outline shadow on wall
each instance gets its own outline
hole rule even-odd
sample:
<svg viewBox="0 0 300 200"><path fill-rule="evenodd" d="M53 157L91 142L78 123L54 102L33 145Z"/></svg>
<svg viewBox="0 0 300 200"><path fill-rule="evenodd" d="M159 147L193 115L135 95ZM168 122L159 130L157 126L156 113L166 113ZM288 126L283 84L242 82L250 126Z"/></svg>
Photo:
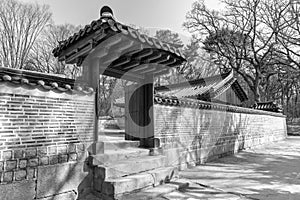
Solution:
<svg viewBox="0 0 300 200"><path fill-rule="evenodd" d="M213 111L211 112L205 112L201 114L197 118L201 120L196 120L196 126L198 129L194 138L191 145L195 151L194 150L196 164L200 164L209 161L222 157L236 153L241 150L245 149L245 142L246 135L245 128L249 122L247 117L243 119L240 113L234 113L236 114L224 112ZM193 152L187 151L186 153L191 155L186 156L186 162L189 162L189 158L193 156Z"/></svg>
<svg viewBox="0 0 300 200"><path fill-rule="evenodd" d="M168 158L168 165L183 165L192 166L233 154L245 149L262 145L277 140L281 139L282 132L281 127L277 127L272 123L284 123L280 116L278 121L271 121L277 117L265 115L260 115L241 113L228 112L212 110L202 110L189 108L171 107L158 107L156 115L156 124L161 127L156 129L156 134L159 134L161 141L162 147L165 151Z"/></svg>
<svg viewBox="0 0 300 200"><path fill-rule="evenodd" d="M88 164L88 160L87 156L82 154L82 156L78 158L78 162L71 162L62 164L43 166L38 167L37 184L37 195L37 199L54 200L60 200L64 199L69 200L81 199L92 191L93 170Z"/></svg>

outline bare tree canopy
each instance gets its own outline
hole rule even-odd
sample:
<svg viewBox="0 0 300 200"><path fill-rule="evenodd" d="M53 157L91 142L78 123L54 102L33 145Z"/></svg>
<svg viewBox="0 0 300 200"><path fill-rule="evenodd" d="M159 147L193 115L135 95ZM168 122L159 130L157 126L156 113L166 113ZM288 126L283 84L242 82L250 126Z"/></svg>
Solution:
<svg viewBox="0 0 300 200"><path fill-rule="evenodd" d="M197 36L198 41L203 44L203 49L207 51L210 55L212 60L222 69L231 68L239 75L238 79L244 82L249 90L249 96L252 96L254 101L267 101L271 100L279 103L283 106L285 114L289 117L295 117L300 116L299 104L300 76L300 19L299 21L300 2L296 0L220 0L224 5L224 9L218 11L207 8L202 0L198 0L193 4L192 9L187 15L184 25L188 30Z"/></svg>
<svg viewBox="0 0 300 200"><path fill-rule="evenodd" d="M293 52L293 60L287 55L296 49L287 44L289 38L291 42L295 35L289 29L296 26L299 16L295 14L290 0L222 0L226 8L222 11L217 11L208 9L202 0L199 0L193 4L192 10L187 14L184 26L191 32L198 36L199 41L203 42L205 48L214 58L217 64L226 68L233 68L245 81L253 93L255 101L260 101L261 93L261 84L263 79L280 71L284 66L295 69L296 63L299 63L299 59ZM286 39L284 40L284 34Z"/></svg>
<svg viewBox="0 0 300 200"><path fill-rule="evenodd" d="M159 85L169 84L183 82L187 80L191 80L196 79L202 77L213 75L217 72L219 72L214 66L214 64L210 61L208 54L201 49L200 44L196 37L192 36L188 44L183 44L179 34L168 30L157 30L155 36L156 38L160 40L168 43L175 46L177 48L181 49L187 61L185 64L177 68L171 69L169 73L157 78L156 84Z"/></svg>
<svg viewBox="0 0 300 200"><path fill-rule="evenodd" d="M65 40L80 29L80 26L75 26L70 24L58 25L52 24L48 24L41 33L37 39L30 53L29 58L28 64L25 69L36 71L43 72L55 74L63 74L70 78L75 78L78 72L79 67L75 65L66 65L60 62L53 56L52 51L57 45L61 41Z"/></svg>
<svg viewBox="0 0 300 200"><path fill-rule="evenodd" d="M49 11L49 6L44 5L23 3L19 2L15 0L0 0L0 47L1 49L0 54L0 58L2 65L6 67L22 69L26 65L30 51L35 41L42 30L47 23L51 18L51 14Z"/></svg>
<svg viewBox="0 0 300 200"><path fill-rule="evenodd" d="M274 23L269 23L270 28L272 28L276 34L276 41L280 44L277 46L281 47L277 50L286 57L289 65L293 66L294 69L296 69L300 70L300 34L300 1L296 0L290 0L287 9L286 9L284 14L280 20L280 28L274 27ZM270 12L277 13L276 7L272 8L270 8ZM282 2L277 5L277 7L282 7L286 5ZM282 63L285 64L287 63Z"/></svg>

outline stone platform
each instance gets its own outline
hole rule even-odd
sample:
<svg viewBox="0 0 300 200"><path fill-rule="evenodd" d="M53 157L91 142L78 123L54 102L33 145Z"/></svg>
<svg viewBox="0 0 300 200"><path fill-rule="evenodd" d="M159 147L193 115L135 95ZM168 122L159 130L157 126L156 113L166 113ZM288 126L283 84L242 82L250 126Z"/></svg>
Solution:
<svg viewBox="0 0 300 200"><path fill-rule="evenodd" d="M122 131L115 132L111 131L107 132L104 131L99 137L99 141L96 146L98 154L90 157L89 163L94 169L94 174L93 187L95 198L110 200L119 199L124 199L123 196L146 188L150 188L167 183L179 177L177 168L166 166L165 162L166 158L165 156L159 155L152 156L149 149L140 148L140 141L129 141L124 139L124 135Z"/></svg>

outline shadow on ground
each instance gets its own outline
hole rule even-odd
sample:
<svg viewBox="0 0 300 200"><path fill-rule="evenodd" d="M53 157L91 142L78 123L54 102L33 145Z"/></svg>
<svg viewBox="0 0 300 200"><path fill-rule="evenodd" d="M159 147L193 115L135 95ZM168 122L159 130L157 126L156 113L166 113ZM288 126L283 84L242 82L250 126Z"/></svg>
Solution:
<svg viewBox="0 0 300 200"><path fill-rule="evenodd" d="M213 162L198 166L192 169L189 169L180 173L181 177L188 180L193 183L202 186L203 190L202 192L200 188L197 189L187 188L186 191L180 191L183 193L194 195L198 193L210 193L212 196L222 194L234 194L237 199L244 199L241 197L248 197L245 199L276 200L296 200L300 199L300 137L289 137L284 141L278 142L259 149L244 151L236 155L220 159ZM191 198L197 198L192 196L191 196ZM227 199L234 199L233 197Z"/></svg>

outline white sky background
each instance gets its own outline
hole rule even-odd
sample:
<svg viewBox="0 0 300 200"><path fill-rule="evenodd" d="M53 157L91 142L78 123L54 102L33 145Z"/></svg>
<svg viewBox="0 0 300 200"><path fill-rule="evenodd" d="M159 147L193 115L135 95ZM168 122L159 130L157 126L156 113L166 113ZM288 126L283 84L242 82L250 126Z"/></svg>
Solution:
<svg viewBox="0 0 300 200"><path fill-rule="evenodd" d="M53 19L56 24L63 24L68 23L76 25L82 25L84 26L94 20L99 18L99 12L102 6L106 5L110 6L113 10L115 18L120 22L128 25L131 24L144 27L152 27L172 30L185 35L191 35L181 26L185 20L185 15L191 9L192 3L196 0L20 0L24 2L37 2L40 4L49 4L53 15ZM218 0L205 0L206 5L210 8L217 9L222 8Z"/></svg>

